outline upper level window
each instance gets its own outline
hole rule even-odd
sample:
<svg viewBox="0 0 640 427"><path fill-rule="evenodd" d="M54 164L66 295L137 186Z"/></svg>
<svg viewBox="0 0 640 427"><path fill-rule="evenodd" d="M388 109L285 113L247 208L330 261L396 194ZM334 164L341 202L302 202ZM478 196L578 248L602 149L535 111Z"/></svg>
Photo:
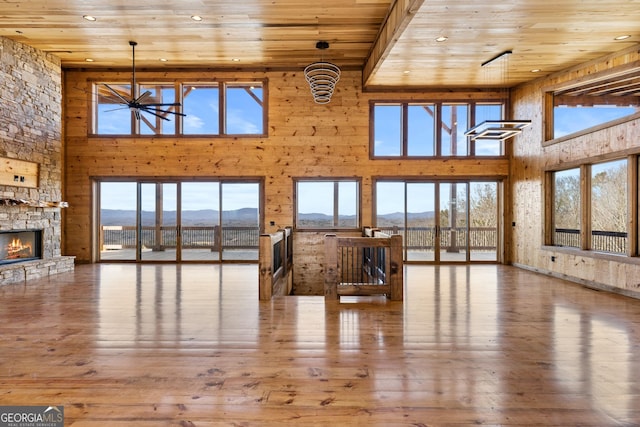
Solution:
<svg viewBox="0 0 640 427"><path fill-rule="evenodd" d="M547 92L546 133L546 140L559 138L607 123L622 120L640 112L640 71L632 68L615 72L609 71L589 77L588 81L583 81L571 83Z"/></svg>
<svg viewBox="0 0 640 427"><path fill-rule="evenodd" d="M265 97L266 81L237 82L216 81L207 83L199 82L152 83L148 82L138 84L133 95L130 83L96 83L94 92L96 95L94 105L94 133L101 135L215 135L251 136L266 134L266 102ZM146 93L141 103L146 104L167 104L158 108L165 111L146 112L142 110L138 112L139 121L135 111L131 111L124 102Z"/></svg>
<svg viewBox="0 0 640 427"><path fill-rule="evenodd" d="M352 179L328 180L306 180L300 179L295 182L296 217L295 224L297 229L356 229L360 228L359 209L359 203L360 181Z"/></svg>
<svg viewBox="0 0 640 427"><path fill-rule="evenodd" d="M504 154L503 141L470 141L464 134L473 124L486 120L498 120L503 118L503 103L413 102L381 102L372 102L370 112L372 132L370 136L372 157L400 157L404 158L446 156L500 156Z"/></svg>

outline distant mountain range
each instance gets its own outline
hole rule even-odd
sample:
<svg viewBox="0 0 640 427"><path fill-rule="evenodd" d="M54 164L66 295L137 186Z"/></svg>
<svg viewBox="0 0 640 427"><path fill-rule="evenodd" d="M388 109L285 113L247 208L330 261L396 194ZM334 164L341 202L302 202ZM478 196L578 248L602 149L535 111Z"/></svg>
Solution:
<svg viewBox="0 0 640 427"><path fill-rule="evenodd" d="M235 226L251 226L257 224L258 220L258 213L256 208L243 208L241 209L222 212L222 220L226 225ZM183 211L181 219L184 226L212 226L218 222L218 210L191 210ZM120 210L102 209L100 214L102 225L136 225L136 212L132 210ZM148 226L154 225L156 220L155 212L142 211L142 226ZM176 224L176 211L165 211L163 214L163 224Z"/></svg>
<svg viewBox="0 0 640 427"><path fill-rule="evenodd" d="M244 208L236 210L222 211L222 220L225 225L234 226L255 226L258 221L258 211L254 208ZM212 226L218 222L218 210L188 210L182 212L182 226ZM123 210L101 209L101 224L106 226L119 225L127 225L132 226L136 224L136 216L134 210ZM404 223L405 214L400 212L378 216L378 223L386 225L400 225ZM299 219L308 224L315 222L326 224L332 220L331 216L319 213L301 214ZM407 219L411 222L433 220L435 212L425 212L421 213L407 213ZM155 224L155 212L142 211L142 225L151 226ZM163 224L176 224L176 211L164 211L163 216ZM354 219L354 216L343 216L345 220Z"/></svg>

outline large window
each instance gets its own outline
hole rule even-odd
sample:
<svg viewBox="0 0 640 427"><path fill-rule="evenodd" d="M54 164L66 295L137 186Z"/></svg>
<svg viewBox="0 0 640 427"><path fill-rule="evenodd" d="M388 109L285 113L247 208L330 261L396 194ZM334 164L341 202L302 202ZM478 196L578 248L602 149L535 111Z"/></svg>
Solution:
<svg viewBox="0 0 640 427"><path fill-rule="evenodd" d="M295 225L297 229L356 229L360 228L359 202L360 182L354 179L334 180L306 180L300 179L295 181L296 218Z"/></svg>
<svg viewBox="0 0 640 427"><path fill-rule="evenodd" d="M593 75L586 81L572 82L547 92L546 97L547 106L545 120L546 126L546 140L550 140L563 137L595 127L635 117L640 113L640 93L638 89L638 83L640 79L640 71L635 68L607 71Z"/></svg>
<svg viewBox="0 0 640 427"><path fill-rule="evenodd" d="M371 123L370 147L373 158L419 158L439 156L445 157L462 156L504 156L503 141L472 141L465 136L465 132L475 124L487 120L499 120L503 118L503 103L486 102L399 102L378 101L372 102L370 111Z"/></svg>
<svg viewBox="0 0 640 427"><path fill-rule="evenodd" d="M385 232L391 234L403 235L404 261L429 262L496 262L498 258L500 235L501 214L499 210L500 186L497 181L452 181L390 180L379 179L374 182L375 195L375 226Z"/></svg>
<svg viewBox="0 0 640 427"><path fill-rule="evenodd" d="M266 81L236 82L215 81L211 82L140 83L132 91L131 83L95 83L94 88L94 133L100 135L182 135L245 136L266 135ZM165 104L155 107L163 111L130 110L125 102L142 95L140 104Z"/></svg>
<svg viewBox="0 0 640 427"><path fill-rule="evenodd" d="M262 182L257 180L157 180L106 181L96 180L98 208L96 214L98 219L94 233L99 261L201 262L236 261L254 261L258 259L258 243L262 221L261 195Z"/></svg>
<svg viewBox="0 0 640 427"><path fill-rule="evenodd" d="M548 210L551 217L550 224L549 243L558 246L572 247L601 252L637 256L637 250L629 246L631 231L637 236L638 230L630 230L629 206L636 197L628 191L628 158L592 164L585 164L575 168L550 172L549 179L552 203Z"/></svg>

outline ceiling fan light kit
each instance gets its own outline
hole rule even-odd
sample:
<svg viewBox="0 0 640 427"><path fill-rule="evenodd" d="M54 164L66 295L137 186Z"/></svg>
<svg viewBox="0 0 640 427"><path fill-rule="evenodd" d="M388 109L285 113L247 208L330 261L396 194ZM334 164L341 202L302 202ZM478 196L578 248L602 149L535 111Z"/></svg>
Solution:
<svg viewBox="0 0 640 427"><path fill-rule="evenodd" d="M311 92L315 103L321 104L325 104L329 103L333 94L336 85L339 80L341 72L340 68L335 64L323 60L309 64L304 70L304 74L307 81L309 83ZM325 41L320 41L316 43L316 49L323 50L329 48L329 43Z"/></svg>

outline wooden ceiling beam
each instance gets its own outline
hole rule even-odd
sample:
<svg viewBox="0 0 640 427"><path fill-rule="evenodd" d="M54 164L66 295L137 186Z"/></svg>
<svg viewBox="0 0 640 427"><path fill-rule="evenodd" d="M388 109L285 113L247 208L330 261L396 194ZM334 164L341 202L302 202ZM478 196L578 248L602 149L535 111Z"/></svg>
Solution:
<svg viewBox="0 0 640 427"><path fill-rule="evenodd" d="M396 0L393 3L370 51L365 61L363 69L363 87L367 86L368 81L391 51L397 42L400 36L408 26L412 19L420 9L425 0Z"/></svg>

